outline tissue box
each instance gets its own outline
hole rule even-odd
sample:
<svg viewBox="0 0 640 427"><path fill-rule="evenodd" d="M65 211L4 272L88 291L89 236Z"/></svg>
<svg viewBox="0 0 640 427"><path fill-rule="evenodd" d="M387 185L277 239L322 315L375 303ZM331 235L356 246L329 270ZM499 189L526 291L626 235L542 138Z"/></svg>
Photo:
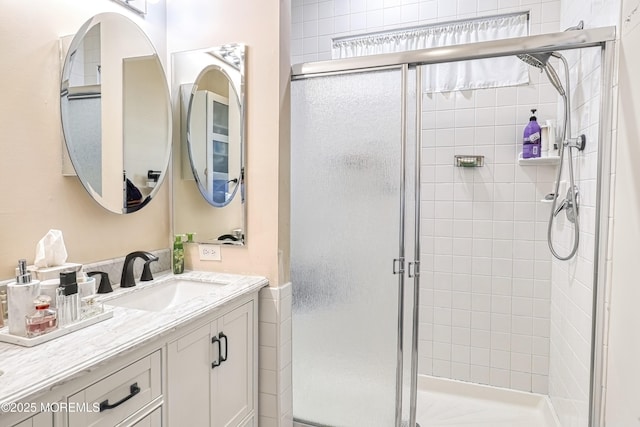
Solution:
<svg viewBox="0 0 640 427"><path fill-rule="evenodd" d="M69 272L74 271L79 273L82 268L83 264L75 263L65 263L58 266L53 267L39 268L32 265L28 266L27 269L32 274L32 278L40 281L59 278L60 272Z"/></svg>

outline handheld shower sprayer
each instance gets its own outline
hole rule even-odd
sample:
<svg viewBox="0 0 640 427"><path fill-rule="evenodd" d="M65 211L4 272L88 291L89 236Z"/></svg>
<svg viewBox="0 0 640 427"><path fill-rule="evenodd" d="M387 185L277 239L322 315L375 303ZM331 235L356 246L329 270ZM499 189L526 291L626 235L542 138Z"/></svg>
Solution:
<svg viewBox="0 0 640 427"><path fill-rule="evenodd" d="M563 98L567 96L557 73L553 67L548 63L550 56L559 57L562 55L553 52L548 53L534 54L526 54L518 55L518 58L529 65L537 68L545 72L551 83Z"/></svg>
<svg viewBox="0 0 640 427"><path fill-rule="evenodd" d="M544 53L537 53L517 55L520 60L545 72L549 80L563 99L564 111L564 117L562 137L560 144L560 159L548 224L547 233L548 246L553 256L560 260L570 260L577 252L579 241L578 190L574 183L572 148L583 150L586 142L585 136L581 135L577 138L570 138L571 129L570 102L569 95L570 91L569 68L567 61L559 52L546 52ZM552 239L552 228L555 217L561 209L567 209L567 219L575 224L573 244L571 251L565 256L559 255L555 249ZM563 169L565 148L569 150L569 158L568 162L570 186L565 199L557 209L557 204L559 193L559 187ZM548 61L552 57L559 59L564 67L566 83L564 87L556 71ZM578 25L567 30L578 30L583 28L582 20Z"/></svg>

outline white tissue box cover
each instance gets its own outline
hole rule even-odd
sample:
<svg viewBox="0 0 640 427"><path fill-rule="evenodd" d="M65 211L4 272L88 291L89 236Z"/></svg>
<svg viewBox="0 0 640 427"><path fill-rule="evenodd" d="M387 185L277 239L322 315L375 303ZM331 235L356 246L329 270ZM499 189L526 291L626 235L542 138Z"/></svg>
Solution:
<svg viewBox="0 0 640 427"><path fill-rule="evenodd" d="M74 271L79 272L82 268L83 264L75 263L65 263L58 266L53 267L39 268L32 265L28 266L27 270L31 272L33 276L32 278L43 281L44 280L54 279L59 278L60 272L69 272Z"/></svg>

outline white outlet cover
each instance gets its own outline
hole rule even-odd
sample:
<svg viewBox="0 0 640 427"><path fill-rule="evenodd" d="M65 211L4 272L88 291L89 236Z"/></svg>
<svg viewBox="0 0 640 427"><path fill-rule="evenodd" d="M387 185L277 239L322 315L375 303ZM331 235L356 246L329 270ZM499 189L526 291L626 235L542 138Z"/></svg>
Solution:
<svg viewBox="0 0 640 427"><path fill-rule="evenodd" d="M209 245L202 244L198 245L199 251L199 257L201 261L221 261L221 249L220 245Z"/></svg>

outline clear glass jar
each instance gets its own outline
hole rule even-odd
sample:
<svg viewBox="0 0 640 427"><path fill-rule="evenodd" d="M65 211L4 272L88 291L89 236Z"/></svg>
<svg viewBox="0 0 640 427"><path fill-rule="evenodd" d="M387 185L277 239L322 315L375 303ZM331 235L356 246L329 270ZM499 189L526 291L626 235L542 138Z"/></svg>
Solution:
<svg viewBox="0 0 640 427"><path fill-rule="evenodd" d="M58 325L57 318L57 314L56 310L50 308L51 297L45 295L41 295L35 301L34 299L35 312L25 316L25 321L26 335L30 338L45 334L53 330L57 329Z"/></svg>
<svg viewBox="0 0 640 427"><path fill-rule="evenodd" d="M77 285L70 291L65 289L69 287L62 287L57 288L57 294L56 307L58 311L60 326L65 326L79 320L80 314L80 304L79 295L77 292Z"/></svg>

